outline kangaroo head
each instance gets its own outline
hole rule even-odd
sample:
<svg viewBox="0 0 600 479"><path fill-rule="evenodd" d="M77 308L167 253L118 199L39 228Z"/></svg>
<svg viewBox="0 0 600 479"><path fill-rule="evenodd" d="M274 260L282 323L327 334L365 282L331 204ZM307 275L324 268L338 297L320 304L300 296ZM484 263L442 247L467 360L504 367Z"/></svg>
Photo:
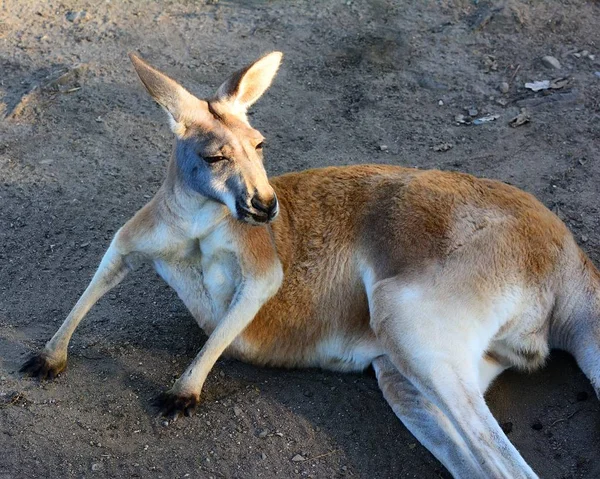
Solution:
<svg viewBox="0 0 600 479"><path fill-rule="evenodd" d="M176 134L175 158L179 180L189 189L208 198L225 204L236 219L253 224L269 223L278 214L278 202L263 165L263 154L264 138L261 133L250 126L246 114L247 109L258 100L270 85L278 69L282 56L281 52L272 52L230 76L219 88L213 98L203 100L194 96L176 82L149 65L133 53L129 56L142 82L154 100L167 111L172 131Z"/></svg>

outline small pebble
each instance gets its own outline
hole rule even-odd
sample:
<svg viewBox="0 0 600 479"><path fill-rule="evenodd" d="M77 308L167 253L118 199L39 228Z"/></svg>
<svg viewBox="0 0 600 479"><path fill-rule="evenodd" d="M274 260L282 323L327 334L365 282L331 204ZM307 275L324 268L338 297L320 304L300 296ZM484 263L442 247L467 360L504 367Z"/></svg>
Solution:
<svg viewBox="0 0 600 479"><path fill-rule="evenodd" d="M535 430L539 430L543 429L543 425L540 421L536 421L531 424L531 428Z"/></svg>
<svg viewBox="0 0 600 479"><path fill-rule="evenodd" d="M551 56L545 56L542 58L542 62L547 68L561 69L561 65L560 63L555 57Z"/></svg>
<svg viewBox="0 0 600 479"><path fill-rule="evenodd" d="M439 106L443 106L444 104L443 100L439 100L438 103Z"/></svg>
<svg viewBox="0 0 600 479"><path fill-rule="evenodd" d="M95 472L101 470L102 468L102 464L98 463L93 463L91 467L91 470Z"/></svg>
<svg viewBox="0 0 600 479"><path fill-rule="evenodd" d="M459 124L463 124L470 123L470 119L465 116L466 115L461 114L457 114L455 117L455 122Z"/></svg>
<svg viewBox="0 0 600 479"><path fill-rule="evenodd" d="M511 422L506 422L501 424L501 427L504 433L507 434L511 433L513 429L513 423Z"/></svg>
<svg viewBox="0 0 600 479"><path fill-rule="evenodd" d="M162 426L165 427L169 426L169 422L168 420L164 420L163 422L162 420Z"/></svg>
<svg viewBox="0 0 600 479"><path fill-rule="evenodd" d="M261 459L264 460L265 460L267 456L266 455L263 451L261 454Z"/></svg>
<svg viewBox="0 0 600 479"><path fill-rule="evenodd" d="M237 405L233 407L233 411L235 415L235 416L239 416L243 413L242 409L238 406Z"/></svg>
<svg viewBox="0 0 600 479"><path fill-rule="evenodd" d="M468 114L473 117L478 115L478 113L479 113L477 109L473 107L472 107L468 109Z"/></svg>
<svg viewBox="0 0 600 479"><path fill-rule="evenodd" d="M379 149L382 151L388 151L389 147L386 145L383 144L379 146Z"/></svg>
<svg viewBox="0 0 600 479"><path fill-rule="evenodd" d="M264 429L266 430L262 430L258 435L259 438L263 438L267 437L268 433L268 430Z"/></svg>
<svg viewBox="0 0 600 479"><path fill-rule="evenodd" d="M508 93L510 88L508 83L506 82L502 82L501 84L500 82L499 88L500 92L504 94Z"/></svg>
<svg viewBox="0 0 600 479"><path fill-rule="evenodd" d="M449 150L454 146L450 143L443 143L433 146L433 151L440 152L444 152Z"/></svg>
<svg viewBox="0 0 600 479"><path fill-rule="evenodd" d="M306 460L302 455L298 454L294 455L291 460L294 462L301 462Z"/></svg>
<svg viewBox="0 0 600 479"><path fill-rule="evenodd" d="M68 11L65 16L65 17L69 22L73 23L81 21L88 20L89 18L87 11L83 10L82 11L76 12L72 11Z"/></svg>
<svg viewBox="0 0 600 479"><path fill-rule="evenodd" d="M576 397L577 401L583 401L587 400L589 396L587 392L585 391L580 391L582 392L578 392Z"/></svg>

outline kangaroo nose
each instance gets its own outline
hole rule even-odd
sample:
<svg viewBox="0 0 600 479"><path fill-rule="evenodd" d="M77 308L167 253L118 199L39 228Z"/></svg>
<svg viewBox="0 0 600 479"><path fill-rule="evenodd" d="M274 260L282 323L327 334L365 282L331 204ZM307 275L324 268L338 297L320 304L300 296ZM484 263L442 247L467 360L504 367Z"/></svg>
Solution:
<svg viewBox="0 0 600 479"><path fill-rule="evenodd" d="M275 215L277 209L278 203L277 199L275 195L270 198L266 200L261 199L258 195L254 195L251 200L251 205L258 211L267 215L269 219L272 219Z"/></svg>

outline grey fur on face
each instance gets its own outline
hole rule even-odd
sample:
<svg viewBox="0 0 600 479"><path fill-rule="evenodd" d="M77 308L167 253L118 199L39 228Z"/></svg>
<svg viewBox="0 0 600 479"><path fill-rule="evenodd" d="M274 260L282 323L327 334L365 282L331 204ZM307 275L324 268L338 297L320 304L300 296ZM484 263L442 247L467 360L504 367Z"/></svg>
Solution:
<svg viewBox="0 0 600 479"><path fill-rule="evenodd" d="M240 173L233 162L227 159L211 164L206 161L202 155L206 141L196 138L190 139L178 139L175 148L175 155L179 173L185 185L191 190L205 197L228 206L234 216L238 216L236 204L247 204L249 200L249 194L244 186Z"/></svg>

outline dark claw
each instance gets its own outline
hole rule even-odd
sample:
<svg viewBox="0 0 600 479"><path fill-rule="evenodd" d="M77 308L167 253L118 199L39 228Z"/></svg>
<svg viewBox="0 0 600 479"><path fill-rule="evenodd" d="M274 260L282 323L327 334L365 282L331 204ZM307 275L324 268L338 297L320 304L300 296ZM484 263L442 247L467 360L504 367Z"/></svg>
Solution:
<svg viewBox="0 0 600 479"><path fill-rule="evenodd" d="M179 416L184 415L188 417L192 415L196 408L199 402L199 396L191 394L179 394L169 391L160 394L153 402L153 406L157 409L159 415L166 417L172 420L176 420Z"/></svg>
<svg viewBox="0 0 600 479"><path fill-rule="evenodd" d="M24 363L19 371L25 375L38 378L42 380L48 379L53 380L65 369L66 362L58 364L56 363L51 363L46 355L42 353L32 357Z"/></svg>

